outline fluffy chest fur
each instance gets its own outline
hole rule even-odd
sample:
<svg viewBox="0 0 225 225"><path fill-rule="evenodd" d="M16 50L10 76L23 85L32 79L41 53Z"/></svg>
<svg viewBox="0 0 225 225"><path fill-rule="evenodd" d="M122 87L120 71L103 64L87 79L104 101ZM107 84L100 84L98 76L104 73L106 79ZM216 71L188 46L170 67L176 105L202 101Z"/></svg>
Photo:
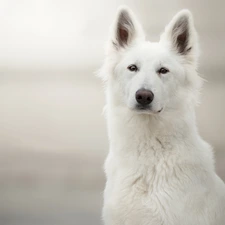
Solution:
<svg viewBox="0 0 225 225"><path fill-rule="evenodd" d="M194 128L192 131L186 128L179 124L169 129L165 127L159 132L153 133L159 128L154 125L154 121L148 120L145 118L132 119L115 116L109 123L110 131L110 151L105 164L105 169L107 178L107 182L104 196L105 200L103 214L107 225L160 225L188 225L192 224L205 225L214 225L223 224L225 220L221 216L225 210L224 200L225 196L222 184L214 172L213 155L210 147L198 135ZM149 129L144 129L144 124ZM113 118L112 113L109 118ZM178 128L183 127L182 131ZM217 223L214 222L217 217ZM218 193L221 193L219 198Z"/></svg>
<svg viewBox="0 0 225 225"><path fill-rule="evenodd" d="M212 160L211 156L195 154L197 146L192 145L179 137L156 137L143 140L137 144L138 137L126 141L120 146L111 146L111 150L106 161L105 166L107 177L107 182L105 192L105 204L104 213L105 221L108 217L114 222L107 224L141 225L139 224L154 225L163 224L167 225L193 224L204 225L208 224L211 225L210 220L214 221L214 215L208 214L211 209L208 200L213 197L213 192L216 191L213 183ZM206 154L211 154L209 152L205 149ZM189 157L185 152L189 152Z"/></svg>

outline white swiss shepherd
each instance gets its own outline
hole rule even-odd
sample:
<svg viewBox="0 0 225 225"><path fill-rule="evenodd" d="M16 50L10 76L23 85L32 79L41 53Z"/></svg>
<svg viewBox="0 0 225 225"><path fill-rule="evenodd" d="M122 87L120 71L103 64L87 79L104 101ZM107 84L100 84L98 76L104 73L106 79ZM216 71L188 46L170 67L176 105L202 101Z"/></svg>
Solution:
<svg viewBox="0 0 225 225"><path fill-rule="evenodd" d="M110 150L105 165L107 180L104 196L103 219L105 225L225 225L225 185L215 172L212 148L200 137L196 124L195 113L195 106L198 101L199 90L202 82L196 71L198 55L198 40L191 13L187 10L183 10L176 15L166 28L158 43L153 43L145 40L145 36L141 26L129 8L121 7L113 24L105 62L100 73L106 84L106 97L107 101L106 112L110 145Z"/></svg>

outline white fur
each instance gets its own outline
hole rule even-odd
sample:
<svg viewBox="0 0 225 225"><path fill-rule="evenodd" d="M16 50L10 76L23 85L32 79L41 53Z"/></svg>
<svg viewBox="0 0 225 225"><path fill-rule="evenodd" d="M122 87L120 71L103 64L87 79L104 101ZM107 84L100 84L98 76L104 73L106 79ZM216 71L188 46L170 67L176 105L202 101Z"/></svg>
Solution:
<svg viewBox="0 0 225 225"><path fill-rule="evenodd" d="M201 79L196 72L198 53L198 41L191 14L187 9L178 13L166 28L158 44L145 41L144 32L132 12L126 7L121 7L111 30L110 40L108 46L106 59L102 69L101 74L105 82L107 103L106 112L110 145L110 150L105 163L105 169L107 180L104 196L103 221L105 225L225 225L225 186L221 179L216 175L214 167L214 156L211 148L199 135L195 121L195 106L198 101L198 93L201 86ZM188 25L188 46L193 48L184 54L179 54L175 47L176 38L183 29L183 25L173 30L174 24L182 18ZM135 92L141 88L152 90L154 97L150 110L142 111L136 110ZM126 46L119 46L117 29L119 24L118 17L124 12L133 22L134 27L127 27L129 35ZM131 64L137 64L141 69L137 72L131 72L126 68ZM168 68L170 72L166 74L158 74L157 69L163 66Z"/></svg>

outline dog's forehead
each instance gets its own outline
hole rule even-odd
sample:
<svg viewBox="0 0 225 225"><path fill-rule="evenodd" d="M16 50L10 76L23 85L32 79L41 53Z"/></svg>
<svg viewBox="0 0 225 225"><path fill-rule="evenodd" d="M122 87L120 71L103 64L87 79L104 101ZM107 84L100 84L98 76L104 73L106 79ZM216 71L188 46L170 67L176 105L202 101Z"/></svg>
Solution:
<svg viewBox="0 0 225 225"><path fill-rule="evenodd" d="M163 61L170 58L170 53L167 48L166 48L158 42L144 42L135 46L128 52L128 56L132 58L137 58L138 61L148 61L163 60Z"/></svg>

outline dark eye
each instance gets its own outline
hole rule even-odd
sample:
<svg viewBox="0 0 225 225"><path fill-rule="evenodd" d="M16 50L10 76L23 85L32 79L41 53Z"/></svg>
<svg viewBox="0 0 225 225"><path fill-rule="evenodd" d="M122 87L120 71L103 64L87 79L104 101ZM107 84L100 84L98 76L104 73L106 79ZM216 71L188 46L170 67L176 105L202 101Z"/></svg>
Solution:
<svg viewBox="0 0 225 225"><path fill-rule="evenodd" d="M133 72L136 72L138 69L136 65L133 64L127 67L128 69L129 70Z"/></svg>
<svg viewBox="0 0 225 225"><path fill-rule="evenodd" d="M163 67L159 69L158 72L160 74L165 74L169 72L169 70Z"/></svg>

